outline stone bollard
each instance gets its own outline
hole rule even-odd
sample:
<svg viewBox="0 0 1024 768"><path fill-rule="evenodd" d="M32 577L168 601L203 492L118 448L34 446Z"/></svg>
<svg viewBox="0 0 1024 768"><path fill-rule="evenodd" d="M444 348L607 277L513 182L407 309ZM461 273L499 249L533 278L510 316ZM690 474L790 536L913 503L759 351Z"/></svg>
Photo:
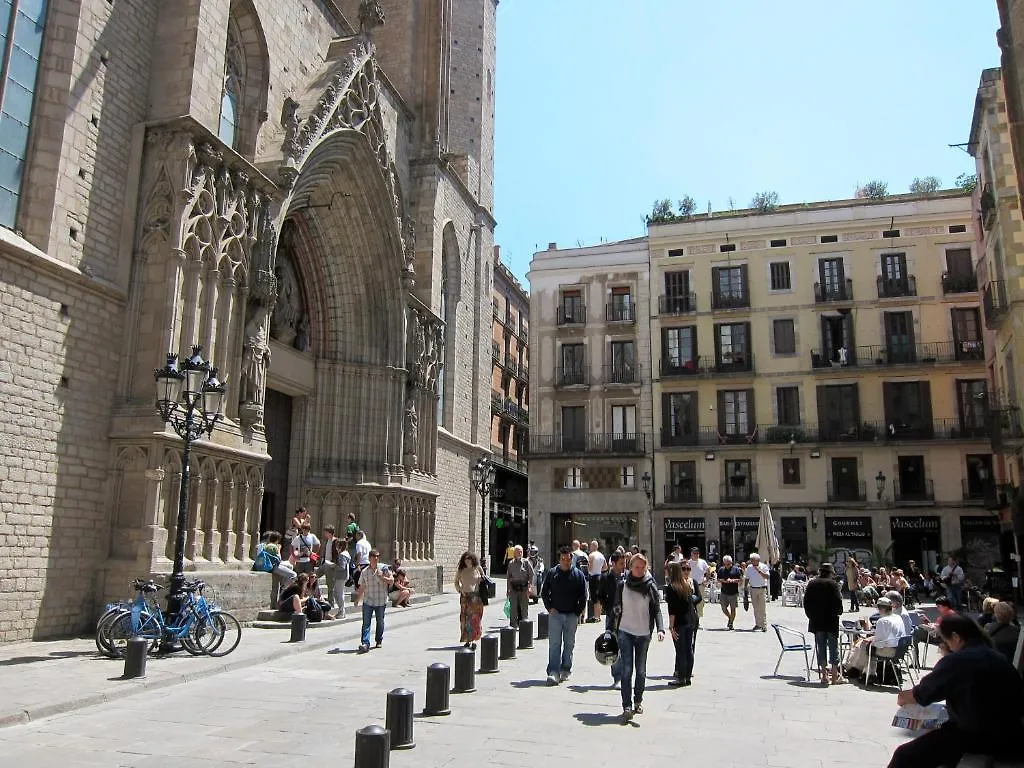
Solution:
<svg viewBox="0 0 1024 768"><path fill-rule="evenodd" d="M498 671L498 647L499 641L497 636L490 634L482 637L480 641L481 657L479 672L485 674L490 673L494 673Z"/></svg>
<svg viewBox="0 0 1024 768"><path fill-rule="evenodd" d="M356 731L355 754L354 768L388 768L390 761L390 731L375 725L370 725Z"/></svg>
<svg viewBox="0 0 1024 768"><path fill-rule="evenodd" d="M145 638L134 636L127 641L123 679L129 679L145 677L147 657L150 641Z"/></svg>
<svg viewBox="0 0 1024 768"><path fill-rule="evenodd" d="M537 635L537 639L547 639L549 632L548 628L549 614L545 612L543 613L539 613L537 617L537 624L538 630Z"/></svg>
<svg viewBox="0 0 1024 768"><path fill-rule="evenodd" d="M390 749L409 749L415 747L414 736L414 693L408 689L397 688L387 693L386 724L387 731L392 735Z"/></svg>
<svg viewBox="0 0 1024 768"><path fill-rule="evenodd" d="M533 649L533 621L528 619L520 620L519 629L519 636L518 649Z"/></svg>
<svg viewBox="0 0 1024 768"><path fill-rule="evenodd" d="M475 691L475 652L467 648L463 648L455 652L454 693L469 693Z"/></svg>
<svg viewBox="0 0 1024 768"><path fill-rule="evenodd" d="M511 627L502 627L500 631L500 653L499 658L503 660L516 658L516 630Z"/></svg>
<svg viewBox="0 0 1024 768"><path fill-rule="evenodd" d="M426 691L424 711L424 715L431 716L449 715L451 711L449 705L450 669L447 665L436 663L427 667Z"/></svg>
<svg viewBox="0 0 1024 768"><path fill-rule="evenodd" d="M308 622L307 616L303 613L297 613L292 615L291 620L291 625L290 642L300 642L304 641Z"/></svg>

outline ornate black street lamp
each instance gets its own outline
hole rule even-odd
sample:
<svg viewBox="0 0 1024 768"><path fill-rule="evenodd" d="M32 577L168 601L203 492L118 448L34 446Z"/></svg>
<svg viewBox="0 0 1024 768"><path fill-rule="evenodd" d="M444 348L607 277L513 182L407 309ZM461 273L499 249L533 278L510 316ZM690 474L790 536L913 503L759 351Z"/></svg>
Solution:
<svg viewBox="0 0 1024 768"><path fill-rule="evenodd" d="M651 557L653 562L655 550L654 527L653 504L652 477L646 470L641 479L642 487L647 500L647 513L649 517ZM640 538L638 529L638 543Z"/></svg>
<svg viewBox="0 0 1024 768"><path fill-rule="evenodd" d="M480 559L481 566L487 573L487 561L485 545L485 535L487 519L486 510L486 499L494 491L495 477L495 471L491 459L487 456L483 456L475 462L471 468L471 478L473 486L480 496L481 500L481 516L480 539L481 552Z"/></svg>
<svg viewBox="0 0 1024 768"><path fill-rule="evenodd" d="M211 435L221 415L226 385L217 379L218 370L201 356L202 347L195 345L191 356L179 366L176 354L168 353L166 367L154 371L157 387L156 407L159 415L184 441L173 564L168 597L168 609L172 614L177 611L182 587L185 583L184 568L184 552L188 519L189 467L192 442L204 434Z"/></svg>

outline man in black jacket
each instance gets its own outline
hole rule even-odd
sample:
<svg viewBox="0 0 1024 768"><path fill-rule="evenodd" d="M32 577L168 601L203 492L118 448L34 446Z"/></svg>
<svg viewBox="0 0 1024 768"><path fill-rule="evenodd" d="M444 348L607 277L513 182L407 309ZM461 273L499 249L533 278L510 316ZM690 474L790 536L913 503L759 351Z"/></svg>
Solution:
<svg viewBox="0 0 1024 768"><path fill-rule="evenodd" d="M549 655L547 669L547 681L550 686L569 679L571 672L575 637L580 615L585 610L587 594L586 576L574 565L571 547L563 545L559 550L559 563L550 569L545 577L542 589L541 598L549 615Z"/></svg>

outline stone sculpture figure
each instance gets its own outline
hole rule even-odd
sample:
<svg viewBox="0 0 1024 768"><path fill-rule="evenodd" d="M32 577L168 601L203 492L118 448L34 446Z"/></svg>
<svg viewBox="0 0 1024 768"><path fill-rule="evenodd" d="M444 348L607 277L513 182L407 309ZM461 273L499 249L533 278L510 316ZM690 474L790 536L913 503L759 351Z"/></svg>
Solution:
<svg viewBox="0 0 1024 768"><path fill-rule="evenodd" d="M264 401L266 372L270 362L270 350L267 334L267 320L269 313L268 307L261 302L257 302L245 327L245 336L241 375L240 402L245 405L262 406Z"/></svg>
<svg viewBox="0 0 1024 768"><path fill-rule="evenodd" d="M385 15L379 0L361 0L358 15L360 26L360 33L364 35L371 34L378 26L382 26L385 22Z"/></svg>
<svg viewBox="0 0 1024 768"><path fill-rule="evenodd" d="M414 401L411 395L407 398L403 430L403 456L407 466L414 467L417 465L418 419Z"/></svg>

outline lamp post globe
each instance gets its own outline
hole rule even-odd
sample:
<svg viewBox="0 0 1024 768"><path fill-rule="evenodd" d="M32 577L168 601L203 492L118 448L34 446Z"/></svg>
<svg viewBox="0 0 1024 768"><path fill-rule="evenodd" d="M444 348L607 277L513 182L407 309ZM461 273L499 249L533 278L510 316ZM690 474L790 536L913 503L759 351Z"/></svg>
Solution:
<svg viewBox="0 0 1024 768"><path fill-rule="evenodd" d="M488 456L483 456L472 465L470 472L473 485L480 496L481 501L480 514L480 563L485 573L487 572L486 541L486 525L487 521L486 506L486 500L493 490L496 474L493 464Z"/></svg>
<svg viewBox="0 0 1024 768"><path fill-rule="evenodd" d="M166 365L154 372L157 389L156 409L159 416L183 441L181 474L172 569L168 593L168 610L173 613L180 607L180 597L184 583L184 552L188 522L188 502L191 450L193 442L204 435L210 436L221 418L226 386L218 377L218 370L202 357L202 347L197 345L192 348L192 355L179 365L177 354L168 353Z"/></svg>

